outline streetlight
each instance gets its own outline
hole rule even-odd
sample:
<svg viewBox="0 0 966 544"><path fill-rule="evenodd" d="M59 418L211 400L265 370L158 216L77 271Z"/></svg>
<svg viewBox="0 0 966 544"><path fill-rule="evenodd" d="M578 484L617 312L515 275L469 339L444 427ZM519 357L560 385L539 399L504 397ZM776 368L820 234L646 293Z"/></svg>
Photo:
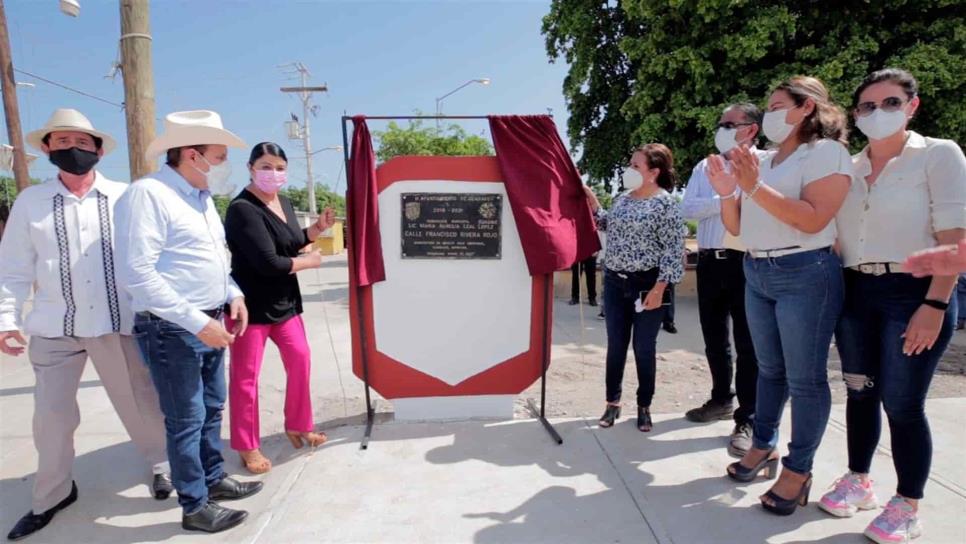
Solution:
<svg viewBox="0 0 966 544"><path fill-rule="evenodd" d="M59 3L61 12L69 16L74 17L78 17L80 12L80 4L78 0L60 0Z"/></svg>
<svg viewBox="0 0 966 544"><path fill-rule="evenodd" d="M322 148L311 153L310 152L310 156L314 155L323 151L332 150L337 151L341 151L344 149L342 145L336 145L334 146L330 146Z"/></svg>
<svg viewBox="0 0 966 544"><path fill-rule="evenodd" d="M437 131L440 127L440 120L439 118L442 114L441 104L443 100L466 87L474 83L478 83L485 86L490 85L491 81L489 78L480 78L476 79L472 79L466 82L452 91L449 92L440 97L436 98L436 103Z"/></svg>

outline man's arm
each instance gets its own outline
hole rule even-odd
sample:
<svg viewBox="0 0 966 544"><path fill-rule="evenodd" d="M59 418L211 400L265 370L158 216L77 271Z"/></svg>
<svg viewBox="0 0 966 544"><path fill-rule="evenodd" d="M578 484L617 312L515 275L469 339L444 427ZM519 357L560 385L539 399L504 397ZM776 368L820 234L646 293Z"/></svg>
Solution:
<svg viewBox="0 0 966 544"><path fill-rule="evenodd" d="M20 198L14 202L3 236L0 240L0 331L19 331L22 327L21 321L24 302L30 297L32 287L36 279L35 274L37 254L30 238L26 199Z"/></svg>
<svg viewBox="0 0 966 544"><path fill-rule="evenodd" d="M688 220L701 220L721 214L721 207L719 198L711 188L705 172L705 161L701 161L693 170L687 185L681 207L682 216Z"/></svg>

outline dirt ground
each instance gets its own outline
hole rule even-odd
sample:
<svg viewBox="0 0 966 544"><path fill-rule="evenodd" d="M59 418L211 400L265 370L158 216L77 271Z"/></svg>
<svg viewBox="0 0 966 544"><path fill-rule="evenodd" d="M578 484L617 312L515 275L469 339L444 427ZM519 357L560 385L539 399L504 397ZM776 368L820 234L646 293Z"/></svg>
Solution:
<svg viewBox="0 0 966 544"><path fill-rule="evenodd" d="M564 300L557 300L554 309L553 355L547 381L547 414L556 417L599 416L604 407L604 376L605 338L603 321L597 319L597 309L586 306L568 306ZM672 335L662 331L659 337L656 388L652 409L653 413L682 413L705 402L710 395L711 383L698 321L696 299L679 297L676 319L678 334ZM966 397L966 332L958 331L940 364L929 393L929 397ZM834 403L845 402L845 388L842 380L838 355L834 347L830 350L829 377ZM632 356L629 352L624 381L624 417L634 413L634 392L637 386L637 378ZM538 380L517 402L517 413L522 416L526 411L526 397L540 402L540 384Z"/></svg>

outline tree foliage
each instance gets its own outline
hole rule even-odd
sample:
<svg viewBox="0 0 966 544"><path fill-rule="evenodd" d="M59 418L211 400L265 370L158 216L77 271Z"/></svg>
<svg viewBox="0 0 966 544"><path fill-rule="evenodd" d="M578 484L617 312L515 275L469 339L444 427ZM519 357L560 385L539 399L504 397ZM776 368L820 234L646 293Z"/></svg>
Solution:
<svg viewBox="0 0 966 544"><path fill-rule="evenodd" d="M345 197L330 191L326 186L316 186L316 196L317 208L320 212L325 209L331 207L339 217L345 217ZM291 202L295 211L308 212L308 193L306 188L287 186L281 190L280 194L286 196ZM213 200L220 217L224 220L227 209L233 197L221 195L214 195Z"/></svg>
<svg viewBox="0 0 966 544"><path fill-rule="evenodd" d="M966 21L962 0L817 0L803 1L747 0L554 0L542 26L551 62L562 57L571 66L563 88L571 116L567 129L573 145L583 152L577 166L593 180L608 185L633 147L658 140L670 146L683 173L713 149L713 132L721 110L729 103L748 100L763 106L772 87L783 79L798 74L817 76L825 82L837 103L848 109L853 89L871 71L890 66L907 69L919 79L922 105L912 127L927 135L966 142ZM864 144L861 134L853 130L852 140L854 149Z"/></svg>
<svg viewBox="0 0 966 544"><path fill-rule="evenodd" d="M490 141L482 136L467 134L463 128L454 124L439 130L433 127L424 127L421 120L411 120L405 128L394 122L389 123L385 131L373 131L373 136L377 143L376 155L379 161L384 162L396 156L411 155L461 156L482 156L495 154Z"/></svg>

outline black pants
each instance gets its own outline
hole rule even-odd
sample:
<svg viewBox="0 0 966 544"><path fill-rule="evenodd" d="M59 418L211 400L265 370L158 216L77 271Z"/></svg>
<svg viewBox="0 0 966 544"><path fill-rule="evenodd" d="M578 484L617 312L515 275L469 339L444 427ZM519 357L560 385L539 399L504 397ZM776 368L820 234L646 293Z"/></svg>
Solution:
<svg viewBox="0 0 966 544"><path fill-rule="evenodd" d="M649 408L655 391L656 355L656 342L664 312L661 308L639 312L635 311L635 302L641 298L642 293L647 293L656 283L658 272L657 268L642 272L622 273L606 270L604 280L604 303L606 307L607 352L606 357L606 402L616 402L621 399L624 370L627 358L628 346L632 344L639 385L636 395L637 405Z"/></svg>
<svg viewBox="0 0 966 544"><path fill-rule="evenodd" d="M744 253L731 250L702 250L699 254L697 269L697 286L700 321L705 344L705 351L712 378L711 398L715 401L725 403L737 395L738 405L733 417L737 424L750 423L754 418L758 371L756 358L745 314L745 281L742 262ZM733 327L735 347L737 352L737 369L733 361L729 330L729 316ZM735 379L735 386L732 390L733 375Z"/></svg>
<svg viewBox="0 0 966 544"><path fill-rule="evenodd" d="M597 300L596 282L597 256L592 256L582 261L574 263L571 268L572 276L572 300L580 300L580 291L579 287L580 281L580 272L582 270L586 277L586 283L588 300L593 301Z"/></svg>
<svg viewBox="0 0 966 544"><path fill-rule="evenodd" d="M665 312L662 324L667 324L674 325L675 303L675 284L668 284L665 290L665 294L662 303Z"/></svg>

